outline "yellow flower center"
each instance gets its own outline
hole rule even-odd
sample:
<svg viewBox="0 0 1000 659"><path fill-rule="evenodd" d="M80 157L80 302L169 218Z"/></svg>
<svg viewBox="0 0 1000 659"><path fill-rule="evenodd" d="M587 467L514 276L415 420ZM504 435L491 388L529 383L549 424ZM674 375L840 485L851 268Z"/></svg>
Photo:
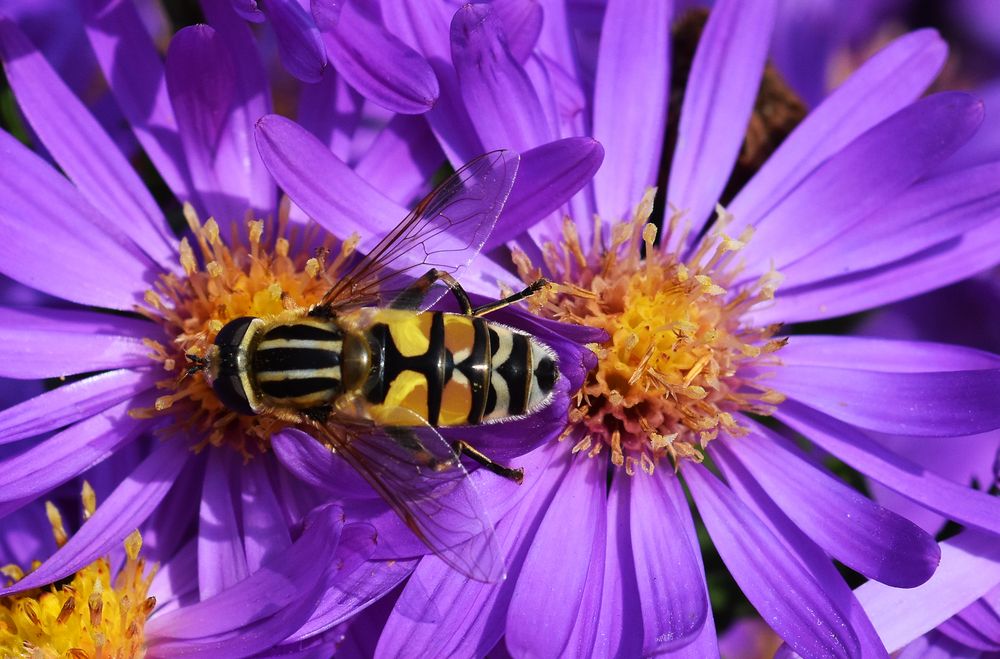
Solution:
<svg viewBox="0 0 1000 659"><path fill-rule="evenodd" d="M146 574L144 561L139 556L142 541L139 532L135 530L124 542L127 557L124 566L112 577L110 558L104 556L75 574L67 581L41 589L35 589L0 598L0 657L22 657L87 659L101 657L112 659L141 656L144 651L144 624L157 602L146 594L155 573L155 567ZM68 540L59 512L53 504L47 502L46 509L58 545L62 546ZM11 580L4 585L10 586L26 574L18 565L0 567L0 572ZM86 517L92 515L96 504L93 490L85 482L83 496ZM32 569L40 565L36 560Z"/></svg>
<svg viewBox="0 0 1000 659"><path fill-rule="evenodd" d="M266 236L264 221L249 221L248 237L242 238L234 231L227 244L213 218L202 224L190 205L183 209L196 246L185 237L180 244L180 262L185 276L165 273L146 295L147 308L139 308L139 312L161 325L168 339L165 343L148 339L146 343L169 376L157 384L168 393L158 398L153 409L132 410L133 415L148 417L162 413L172 414L177 421L171 431L180 430L205 437L195 448L229 445L249 459L254 453L267 450L270 437L284 425L281 421L265 416L242 416L225 408L202 377L186 377L188 354L203 356L222 327L231 320L243 316L268 317L290 309L306 309L319 301L331 285L333 274L353 255L357 240L355 236L339 244L339 255L328 264L325 259L334 241L328 235L323 243L317 242L318 228L290 229L285 206L273 232ZM305 246L321 245L311 250Z"/></svg>
<svg viewBox="0 0 1000 659"><path fill-rule="evenodd" d="M652 210L653 190L646 193L631 220L612 226L610 244L603 245L600 223L595 229L595 241L588 249L581 245L575 226L566 219L561 243L544 245L545 264L553 279L563 283L555 293L537 303L538 310L548 317L606 330L610 340L594 348L599 361L577 396L564 437L580 437L572 450L594 456L607 447L613 463L633 474L637 465L650 474L661 458L701 460L703 447L722 430L731 436L743 434L736 412L768 415L784 397L760 383L760 371L777 362L771 355L787 340L773 337L779 326L755 327L744 323L741 316L754 305L772 299L779 276L773 272L748 285L735 286L741 268L735 257L752 235L750 228L736 240L722 233L728 218L722 210L713 230L689 258L663 251L656 243L657 228L648 222ZM514 257L521 277L528 281L541 273L520 251ZM669 230L675 230L679 217L671 218Z"/></svg>

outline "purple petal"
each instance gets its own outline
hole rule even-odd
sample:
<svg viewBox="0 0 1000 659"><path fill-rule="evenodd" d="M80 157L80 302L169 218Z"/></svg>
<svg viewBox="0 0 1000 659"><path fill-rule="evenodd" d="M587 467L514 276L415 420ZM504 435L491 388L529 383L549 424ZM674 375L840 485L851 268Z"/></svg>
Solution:
<svg viewBox="0 0 1000 659"><path fill-rule="evenodd" d="M860 651L857 637L841 614L809 572L798 562L785 560L785 552L780 542L754 514L725 486L702 466L684 462L682 472L714 544L743 592L765 620L771 621L776 632L801 656L856 656Z"/></svg>
<svg viewBox="0 0 1000 659"><path fill-rule="evenodd" d="M87 372L128 367L142 367L151 365L149 348L142 343L143 338L158 331L152 323L86 311L0 308L0 339L10 352L0 365L0 376L27 379L65 376Z"/></svg>
<svg viewBox="0 0 1000 659"><path fill-rule="evenodd" d="M774 303L752 314L752 321L757 324L800 322L834 317L876 307L940 288L974 275L995 265L1000 248L1000 217L987 224L966 232L963 236L944 242L905 259L860 273L790 290L779 290Z"/></svg>
<svg viewBox="0 0 1000 659"><path fill-rule="evenodd" d="M690 238L696 237L714 209L725 186L741 148L759 88L776 11L777 0L719 0L713 9L699 41L690 72L680 115L676 148L673 156L667 193L667 203L683 216L682 226L691 226Z"/></svg>
<svg viewBox="0 0 1000 659"><path fill-rule="evenodd" d="M658 469L651 475L639 473L631 480L630 509L631 538L644 625L644 654L657 654L686 646L698 635L706 621L708 606L704 573L692 549L695 533L687 502L677 477L667 469Z"/></svg>
<svg viewBox="0 0 1000 659"><path fill-rule="evenodd" d="M406 114L422 114L434 105L439 93L438 82L433 70L426 60L384 26L378 0L312 0L312 14L322 34L330 59L339 73L366 98L394 112Z"/></svg>
<svg viewBox="0 0 1000 659"><path fill-rule="evenodd" d="M5 237L0 243L0 272L30 287L74 302L122 310L132 311L153 278L153 265L145 255L107 219L86 202L72 185L46 162L4 131L0 130L0 158L6 165L0 173L0 227Z"/></svg>
<svg viewBox="0 0 1000 659"><path fill-rule="evenodd" d="M45 585L72 574L102 556L119 547L126 536L141 524L152 512L167 493L190 454L187 443L178 441L167 441L159 444L156 450L133 471L97 509L95 513L69 538L68 542L38 568L12 587L0 591L4 594Z"/></svg>
<svg viewBox="0 0 1000 659"><path fill-rule="evenodd" d="M273 214L276 204L276 187L260 158L254 139L254 127L259 118L272 111L269 73L265 68L253 33L247 25L221 6L219 2L205 2L204 6L205 16L216 32L224 49L228 51L235 66L235 87L236 95L227 111L227 119L218 144L213 145L216 171L224 188L234 195L238 189L258 217ZM245 216L240 216L240 229Z"/></svg>
<svg viewBox="0 0 1000 659"><path fill-rule="evenodd" d="M462 163L484 152L461 94L456 73L451 61L449 28L454 8L446 3L415 3L408 0L383 0L384 17L389 30L423 55L431 66L438 81L440 92L437 102L425 115L449 160L453 163Z"/></svg>
<svg viewBox="0 0 1000 659"><path fill-rule="evenodd" d="M800 366L785 365L774 371L768 385L788 396L850 424L883 433L930 437L944 437L974 434L1000 428L1000 405L996 404L996 392L1000 390L1000 368L957 371L908 373L884 372L847 368Z"/></svg>
<svg viewBox="0 0 1000 659"><path fill-rule="evenodd" d="M294 429L288 429L272 436L272 446L279 461L293 474L305 483L322 491L335 499L377 498L378 494L367 484L360 475L343 460L337 457L325 446L310 435Z"/></svg>
<svg viewBox="0 0 1000 659"><path fill-rule="evenodd" d="M827 554L800 530L762 489L755 474L751 473L728 449L731 444L740 440L712 442L708 450L725 477L729 487L772 532L782 544L789 560L796 560L808 570L837 607L845 612L851 628L857 635L861 645L862 657L884 659L888 657L875 630L853 592ZM789 650L783 656L799 656Z"/></svg>
<svg viewBox="0 0 1000 659"><path fill-rule="evenodd" d="M387 230L407 216L407 211L390 200L362 179L317 139L294 122L278 115L268 115L258 122L256 130L258 148L265 164L278 183L294 202L312 218L336 236L346 238L357 232L363 239L360 249L364 251L374 245L380 232L375 227Z"/></svg>
<svg viewBox="0 0 1000 659"><path fill-rule="evenodd" d="M533 536L540 523L549 498L565 470L565 462L551 466L531 481L525 480L523 487L529 487L530 491L512 513L497 525L497 533L508 570L508 579L496 584L473 583L436 557L427 557L421 560L399 598L380 638L376 656L483 656L493 648L504 632L509 602Z"/></svg>
<svg viewBox="0 0 1000 659"><path fill-rule="evenodd" d="M269 478L266 466L262 458L258 458L243 466L241 473L241 495L242 527L245 553L248 570L252 573L276 556L286 551L292 542L281 508Z"/></svg>
<svg viewBox="0 0 1000 659"><path fill-rule="evenodd" d="M542 6L537 0L494 0L493 9L503 28L503 32L507 38L509 50L516 61L522 64L528 59L538 41L543 26L544 14Z"/></svg>
<svg viewBox="0 0 1000 659"><path fill-rule="evenodd" d="M815 466L784 439L760 426L756 426L746 441L733 440L725 444L754 476L760 486L802 531L834 558L869 578L900 587L912 587L923 583L932 575L938 564L941 553L932 537L910 521L880 506Z"/></svg>
<svg viewBox="0 0 1000 659"><path fill-rule="evenodd" d="M771 208L802 182L817 166L852 142L860 135L918 98L936 77L947 56L947 46L934 30L922 30L901 36L870 59L813 111L809 114L736 197L729 208L735 217L731 230L736 236L744 225L756 225Z"/></svg>
<svg viewBox="0 0 1000 659"><path fill-rule="evenodd" d="M267 194L271 184L260 185L264 170L258 167L251 137L253 122L266 111L266 101L262 101L260 93L267 90L250 90L247 85L258 76L253 60L242 62L240 68L234 65L233 41L239 42L245 35L199 25L181 29L172 40L166 57L166 79L195 188L207 213L221 222L241 221L261 193ZM272 208L256 207L257 212L270 212ZM241 23L238 27L246 30L246 25Z"/></svg>
<svg viewBox="0 0 1000 659"><path fill-rule="evenodd" d="M506 644L514 655L560 656L565 654L583 597L591 562L596 552L595 544L605 542L603 527L606 522L604 489L606 473L604 460L588 459L584 454L572 457L572 464L554 494L526 556L511 599L507 622ZM554 601L561 602L564 606L552 607Z"/></svg>
<svg viewBox="0 0 1000 659"><path fill-rule="evenodd" d="M0 444L8 443L49 432L103 412L115 404L153 387L158 377L153 376L148 370L118 370L97 375L56 388L0 412Z"/></svg>
<svg viewBox="0 0 1000 659"><path fill-rule="evenodd" d="M915 254L981 226L996 218L996 209L1000 203L1000 162L986 165L933 178L919 183L903 193L862 223L832 240L799 262L782 270L783 287L793 287L875 268Z"/></svg>
<svg viewBox="0 0 1000 659"><path fill-rule="evenodd" d="M666 0L610 0L604 15L593 102L593 135L605 148L605 161L594 182L597 211L608 222L628 216L647 188L654 185L661 154L669 90L669 28L672 3Z"/></svg>
<svg viewBox="0 0 1000 659"><path fill-rule="evenodd" d="M968 143L942 165L937 172L949 172L995 161L1000 157L1000 118L993 112L989 112L985 118L983 125L976 138ZM982 99L987 108L997 107L1000 102L1000 81L995 78L987 84L976 89L975 93Z"/></svg>
<svg viewBox="0 0 1000 659"><path fill-rule="evenodd" d="M7 79L17 99L18 105L62 170L74 183L87 201L110 218L119 218L117 225L156 263L171 264L176 260L176 241L170 233L165 219L151 195L117 147L86 108L11 20L0 17L0 55L3 59Z"/></svg>
<svg viewBox="0 0 1000 659"><path fill-rule="evenodd" d="M321 78L328 59L319 30L309 14L297 0L261 0L263 13L269 18L276 35L279 54L283 65L293 76L306 83L317 83Z"/></svg>
<svg viewBox="0 0 1000 659"><path fill-rule="evenodd" d="M457 74L462 96L485 149L509 148L519 151L526 151L549 141L551 135L537 95L525 71L511 55L499 21L489 4L466 4L455 13L451 28L452 58Z"/></svg>
<svg viewBox="0 0 1000 659"><path fill-rule="evenodd" d="M1000 620L994 612L979 599L960 613L936 627L936 631L957 642L958 645L983 652L1000 652ZM979 614L969 621L964 616Z"/></svg>
<svg viewBox="0 0 1000 659"><path fill-rule="evenodd" d="M175 656L182 653L224 653L231 656L248 656L274 645L285 638L306 620L327 580L332 566L332 554L339 541L342 526L340 509L330 505L312 512L301 537L283 554L268 562L258 571L227 589L194 605L175 610L150 620L145 629L150 652L156 656Z"/></svg>
<svg viewBox="0 0 1000 659"><path fill-rule="evenodd" d="M365 99L358 93L332 68L328 68L319 83L303 86L298 98L297 117L298 123L327 145L336 156L346 162L352 158L353 137L361 122ZM382 168L392 170L392 167L385 167L387 161L382 161Z"/></svg>
<svg viewBox="0 0 1000 659"><path fill-rule="evenodd" d="M793 401L786 401L778 408L777 417L814 443L865 475L920 504L960 523L1000 534L1000 500L963 485L959 485L892 453L855 428Z"/></svg>
<svg viewBox="0 0 1000 659"><path fill-rule="evenodd" d="M573 627L569 635L566 652L568 656L583 656L593 651L597 643L598 635L599 616L604 598L604 577L606 570L607 534L607 495L603 490L600 494L602 506L594 531L595 540L583 586L583 592ZM598 463L598 469L607 470L607 464L603 455L590 460Z"/></svg>
<svg viewBox="0 0 1000 659"><path fill-rule="evenodd" d="M145 395L121 403L99 414L84 420L19 454L4 461L4 466L0 478L0 517L20 507L42 493L80 474L87 469L102 461L150 427L150 421L132 418L128 413L130 409L151 404L151 396Z"/></svg>
<svg viewBox="0 0 1000 659"><path fill-rule="evenodd" d="M921 341L906 341L844 336L800 335L793 338L780 352L782 363L792 366L838 367L849 364L859 369L890 372L958 371L996 368L1000 367L1000 356L983 351L950 344Z"/></svg>
<svg viewBox="0 0 1000 659"><path fill-rule="evenodd" d="M755 235L741 254L753 265L751 276L762 274L771 266L780 269L806 256L884 206L968 140L975 132L982 120L984 110L981 101L959 91L933 95L916 102L869 130L809 174L798 187L772 208L760 222ZM809 222L809 231L802 231L804 217Z"/></svg>
<svg viewBox="0 0 1000 659"><path fill-rule="evenodd" d="M156 603L155 615L158 617L171 610L197 602L197 541L193 539L168 560L161 563L147 592L155 593ZM143 534L143 548L146 548L146 536Z"/></svg>
<svg viewBox="0 0 1000 659"><path fill-rule="evenodd" d="M249 570L235 510L233 488L233 475L239 473L238 466L242 459L237 453L224 447L212 450L209 454L203 482L199 519L198 542L198 571L200 596L203 600L224 591L248 576Z"/></svg>
<svg viewBox="0 0 1000 659"><path fill-rule="evenodd" d="M288 638L288 643L310 638L345 621L362 610L403 581L416 565L416 561L375 562L367 560L373 553L377 538L373 528L365 524L349 524L344 528L335 557L336 571L330 588L324 593L308 621Z"/></svg>
<svg viewBox="0 0 1000 659"><path fill-rule="evenodd" d="M1000 583L1000 546L995 535L970 531L964 532L941 543L942 554L941 565L930 580L918 588L900 589L870 581L858 588L856 593L889 652L896 652L912 640L936 627L986 593Z"/></svg>
<svg viewBox="0 0 1000 659"><path fill-rule="evenodd" d="M614 472L607 499L607 540L602 603L597 622L597 644L594 649L597 656L633 657L641 655L644 641L644 618L641 606L637 577L646 575L637 575L630 531L632 527L630 515L629 476L619 469Z"/></svg>
<svg viewBox="0 0 1000 659"><path fill-rule="evenodd" d="M409 206L417 198L427 191L427 186L434 174L445 161L445 157L424 118L398 114L385 127L356 163L355 172L376 189L403 206Z"/></svg>
<svg viewBox="0 0 1000 659"><path fill-rule="evenodd" d="M504 210L487 244L487 249L501 245L516 237L555 211L587 184L601 165L604 155L604 150L599 142L587 137L577 137L550 142L522 153L519 173Z"/></svg>
<svg viewBox="0 0 1000 659"><path fill-rule="evenodd" d="M257 0L230 0L232 9L243 19L255 23L260 23L265 21L266 17L259 7Z"/></svg>
<svg viewBox="0 0 1000 659"><path fill-rule="evenodd" d="M128 120L133 132L159 173L172 191L181 200L192 199L190 175L178 134L176 121L168 96L162 60L133 3L128 0L89 0L83 3L88 37L101 68L120 109Z"/></svg>

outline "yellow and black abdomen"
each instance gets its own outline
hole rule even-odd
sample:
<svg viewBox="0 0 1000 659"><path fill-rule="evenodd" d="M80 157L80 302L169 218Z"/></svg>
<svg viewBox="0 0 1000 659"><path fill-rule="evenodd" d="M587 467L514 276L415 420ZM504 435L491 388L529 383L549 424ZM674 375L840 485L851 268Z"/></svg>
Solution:
<svg viewBox="0 0 1000 659"><path fill-rule="evenodd" d="M371 374L365 392L367 400L376 407L373 413L400 407L414 411L435 426L474 425L531 414L548 402L559 374L554 353L531 336L481 318L441 312L419 312L383 309L372 313L367 333L373 357Z"/></svg>

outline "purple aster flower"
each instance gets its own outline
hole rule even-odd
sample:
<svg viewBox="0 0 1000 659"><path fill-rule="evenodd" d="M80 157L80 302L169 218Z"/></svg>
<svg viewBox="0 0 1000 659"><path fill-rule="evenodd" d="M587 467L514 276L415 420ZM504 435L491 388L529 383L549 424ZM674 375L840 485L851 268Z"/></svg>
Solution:
<svg viewBox="0 0 1000 659"><path fill-rule="evenodd" d="M810 114L724 209L718 205L742 142L764 67L777 4L770 0L717 2L697 47L681 107L676 147L671 156L664 217L651 213L668 100L669 3L610 1L604 12L599 41L575 38L583 11L577 3L549 3L538 39L506 30L490 5L466 5L453 15L445 2L399 3L386 13L405 40L439 65L442 97L427 118L444 150L456 163L485 147L526 150L559 137L594 136L606 152L593 184L556 213L530 224L508 217L495 242L499 264L509 253L521 280L543 275L563 286L535 306L542 315L608 331L562 436L521 459L526 481L517 501L501 501L497 533L508 564L508 579L500 584L471 584L434 557L422 558L395 605L379 643L378 655L481 656L502 642L513 656L621 655L680 651L698 657L719 653L689 497L734 579L767 623L801 656L886 656L883 640L831 559L888 588L913 588L930 580L943 551L927 531L849 487L822 464L829 453L876 482L995 541L1000 529L1000 500L943 478L878 443L876 435L916 436L933 454L949 450L951 438L993 431L999 427L1000 356L942 344L786 333L789 326L865 310L954 282L997 263L999 234L997 163L951 173L933 171L972 137L984 118L981 101L961 92L921 97L944 63L947 48L932 30L902 36L867 62ZM274 173L297 202L291 182ZM521 283L496 276L512 289Z"/></svg>
<svg viewBox="0 0 1000 659"><path fill-rule="evenodd" d="M68 383L0 412L0 519L90 470L100 470L102 505L74 537L7 593L61 579L111 551L136 527L155 547L178 548L194 532L188 565L200 606L280 561L308 535L307 513L335 499L351 498L346 521L370 520L379 537L378 546L340 561L333 552L346 542L315 545L293 583L300 586L295 606L309 604L308 616L279 617L266 631L271 642L308 643L402 580L426 548L372 491L314 439L271 418L239 417L223 407L201 377L184 377L187 352L208 346L224 323L236 317L279 312L287 301L308 308L328 289L315 248L332 248L331 267L351 249L354 232L363 252L394 227L440 166L443 157L424 120L391 115L372 140L356 129L368 114L350 89L319 85L300 97L300 117L311 133L275 115L254 127L271 105L267 78L248 27L219 3L206 3L207 24L180 30L162 60L130 2L111 0L88 3L84 22L98 62L141 147L184 209L185 237L177 240L164 213L116 145L13 22L0 16L0 57L21 110L62 173L6 132L0 132L0 222L6 237L0 250L0 273L70 304L57 310L30 303L0 308L0 334L9 350L0 376L24 381L81 375ZM496 319L531 331L556 350L564 376L552 406L501 431L495 426L465 437L502 460L516 455L559 433L569 392L581 384L591 353L580 344L600 334L591 330L564 331L559 324L506 309ZM520 217L548 213L580 188L600 163L601 149L589 137L550 142L523 154L523 162L535 175L513 189ZM312 191L320 205L283 205L257 151L258 140L267 154L287 147L277 133L289 126L295 166L323 173L323 183ZM347 586L338 589L322 577L332 564ZM541 206L531 200L538 188L552 194ZM517 486L482 482L484 493ZM555 159L563 168L550 171L545 165ZM330 98L343 113L329 112Z"/></svg>
<svg viewBox="0 0 1000 659"><path fill-rule="evenodd" d="M171 656L225 650L227 656L248 656L262 650L280 651L284 648L320 647L319 637L309 635L317 620L315 604L321 593L351 587L356 578L349 575L375 550L375 529L365 524L345 524L342 511L335 506L320 506L306 517L301 535L280 557L271 557L254 573L199 601L196 561L197 545L192 539L167 557L161 547L151 549L165 558L152 564L143 536L137 529L126 537L123 544L88 564L76 561L61 584L42 584L28 568L31 553L50 553L49 546L63 547L89 534L84 526L74 535L67 531L59 507L38 501L6 518L0 537L0 559L5 587L20 586L17 593L0 597L0 650L8 657L37 651L46 656L74 656L72 649L87 656ZM94 490L84 481L82 514L85 520L98 515ZM326 553L332 559L310 569L311 560ZM82 541L95 542L92 536Z"/></svg>

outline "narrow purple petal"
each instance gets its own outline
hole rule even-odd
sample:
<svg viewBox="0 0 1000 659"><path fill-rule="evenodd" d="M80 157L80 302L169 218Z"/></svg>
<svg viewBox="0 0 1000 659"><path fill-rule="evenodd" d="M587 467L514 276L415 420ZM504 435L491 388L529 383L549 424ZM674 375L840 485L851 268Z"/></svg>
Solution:
<svg viewBox="0 0 1000 659"><path fill-rule="evenodd" d="M733 452L753 475L760 486L798 527L831 556L865 576L897 587L913 587L925 582L934 572L940 559L940 551L932 537L910 521L875 503L814 465L786 440L760 426L755 426L747 439L727 442L725 448Z"/></svg>
<svg viewBox="0 0 1000 659"><path fill-rule="evenodd" d="M428 191L428 186L434 174L445 161L445 156L424 118L398 114L385 126L355 165L355 172L375 188L402 206L408 207L419 197Z"/></svg>
<svg viewBox="0 0 1000 659"><path fill-rule="evenodd" d="M742 254L753 266L747 276L760 275L772 266L780 269L808 255L884 206L967 141L975 132L982 120L984 110L981 102L970 95L958 92L945 92L917 101L868 131L813 171L791 192L762 218L753 237ZM809 222L807 230L803 230L803 220Z"/></svg>
<svg viewBox="0 0 1000 659"><path fill-rule="evenodd" d="M233 478L242 459L236 452L222 448L213 450L209 454L202 487L199 518L198 543L198 561L199 593L203 600L224 591L248 576L249 570L236 515Z"/></svg>
<svg viewBox="0 0 1000 659"><path fill-rule="evenodd" d="M606 558L607 550L607 498L605 485L600 493L601 509L594 528L594 544L583 586L583 591L575 621L569 635L566 651L567 656L584 656L593 651L597 644L599 619L604 595L604 576L607 570ZM606 474L607 466L605 455L590 459L597 464L597 468Z"/></svg>
<svg viewBox="0 0 1000 659"><path fill-rule="evenodd" d="M886 659L888 656L875 630L853 592L827 554L800 530L762 489L756 477L727 448L730 442L712 442L708 449L712 458L720 468L729 487L739 498L775 535L784 548L788 560L797 560L810 572L834 604L845 613L851 627L860 640L862 658ZM785 656L798 656L786 648Z"/></svg>
<svg viewBox="0 0 1000 659"><path fill-rule="evenodd" d="M468 110L463 102L456 73L452 63L450 47L449 28L454 10L453 6L443 3L415 3L408 0L383 0L384 17L389 30L423 55L431 66L439 85L439 98L432 108L424 115L431 126L449 160L453 163L465 162L485 151L478 138Z"/></svg>
<svg viewBox="0 0 1000 659"><path fill-rule="evenodd" d="M268 115L258 122L256 130L258 148L265 164L280 186L306 214L340 238L346 238L356 232L364 239L360 248L362 252L374 245L381 232L372 228L377 227L387 231L407 215L406 209L394 203L362 179L316 138L292 121L277 115Z"/></svg>
<svg viewBox="0 0 1000 659"><path fill-rule="evenodd" d="M715 4L698 44L685 92L667 192L667 203L683 216L682 226L691 228L689 235L693 240L712 214L739 154L757 95L776 13L777 0L720 0Z"/></svg>
<svg viewBox="0 0 1000 659"><path fill-rule="evenodd" d="M264 462L263 458L258 458L243 466L241 473L241 495L240 508L242 512L242 532L248 570L252 573L276 556L286 551L291 544L292 540Z"/></svg>
<svg viewBox="0 0 1000 659"><path fill-rule="evenodd" d="M129 0L89 0L83 2L87 34L101 68L118 105L130 124L133 132L159 173L178 199L187 200L192 198L190 175L178 134L176 120L168 97L163 65L160 56L133 3Z"/></svg>
<svg viewBox="0 0 1000 659"><path fill-rule="evenodd" d="M87 201L106 216L117 219L117 226L127 235L155 262L168 265L175 261L176 241L170 233L165 218L145 186L117 147L93 116L11 20L0 17L0 55L3 59L7 79L17 99L18 105L64 173L71 179Z"/></svg>
<svg viewBox="0 0 1000 659"><path fill-rule="evenodd" d="M0 444L8 443L35 436L57 429L103 412L112 406L153 387L159 377L147 370L118 370L97 375L56 388L0 412Z"/></svg>
<svg viewBox="0 0 1000 659"><path fill-rule="evenodd" d="M293 642L310 638L343 622L355 615L403 581L416 565L416 561L375 562L367 560L373 552L377 541L377 535L371 526L364 524L348 524L343 530L337 551L332 560L336 563L334 575L330 586L323 595L306 623L292 634L286 641Z"/></svg>
<svg viewBox="0 0 1000 659"><path fill-rule="evenodd" d="M489 4L466 4L455 13L451 28L452 59L458 77L461 93L483 145L487 151L502 148L526 151L549 141L552 137L538 97L525 71L511 55L499 20Z"/></svg>
<svg viewBox="0 0 1000 659"><path fill-rule="evenodd" d="M588 137L574 137L547 143L522 153L519 173L504 210L487 244L487 249L501 245L516 237L558 209L590 181L601 165L604 157L604 150L600 143Z"/></svg>
<svg viewBox="0 0 1000 659"><path fill-rule="evenodd" d="M10 351L0 365L0 376L21 379L60 377L86 372L129 367L142 367L151 365L149 348L142 343L143 338L158 331L151 323L86 311L0 308L0 338Z"/></svg>
<svg viewBox="0 0 1000 659"><path fill-rule="evenodd" d="M964 532L941 543L942 554L941 565L930 580L918 588L900 589L870 581L858 588L856 592L889 652L895 652L919 636L933 629L994 588L1000 581L1000 546L994 534L970 531Z"/></svg>
<svg viewBox="0 0 1000 659"><path fill-rule="evenodd" d="M1000 618L981 598L967 607L960 613L946 621L937 627L937 631L967 647L984 652L1000 652Z"/></svg>
<svg viewBox="0 0 1000 659"><path fill-rule="evenodd" d="M665 0L610 0L604 14L593 102L593 135L605 148L605 161L594 182L597 212L609 222L628 216L648 187L654 185L661 154L669 90L669 30L672 2Z"/></svg>
<svg viewBox="0 0 1000 659"><path fill-rule="evenodd" d="M549 498L565 470L565 461L552 465L531 481L526 479L523 487L531 487L530 491L512 513L497 524L497 533L508 570L507 580L494 584L471 583L468 579L435 557L427 557L421 560L395 605L378 644L376 656L483 656L492 649L503 635L510 600L532 538L542 518Z"/></svg>
<svg viewBox="0 0 1000 659"><path fill-rule="evenodd" d="M493 8L507 38L509 48L512 55L517 62L524 64L534 49L540 35L544 20L544 12L541 3L536 0L496 0L493 4Z"/></svg>
<svg viewBox="0 0 1000 659"><path fill-rule="evenodd" d="M235 66L235 95L227 113L227 118L218 144L214 146L215 168L224 189L235 195L238 189L259 218L274 213L277 193L274 182L260 158L254 139L254 128L257 120L272 111L269 77L252 31L247 25L215 1L204 3L205 16L216 32L224 49L228 51ZM239 218L242 229L243 214Z"/></svg>
<svg viewBox="0 0 1000 659"><path fill-rule="evenodd" d="M320 80L327 62L327 56L319 30L310 15L298 0L261 0L262 9L270 21L276 35L279 54L283 65L292 75L306 83L315 83Z"/></svg>
<svg viewBox="0 0 1000 659"><path fill-rule="evenodd" d="M801 656L855 657L860 651L857 637L841 613L806 569L798 562L785 560L785 552L780 542L754 514L724 485L702 466L685 462L682 472L714 544L743 592L765 620L771 621L776 632Z"/></svg>
<svg viewBox="0 0 1000 659"><path fill-rule="evenodd" d="M298 123L327 145L334 154L347 163L354 156L352 149L355 132L363 119L362 114L366 100L357 92L332 68L328 68L318 84L303 85L299 95L296 118ZM385 167L386 161L381 161L382 168L392 170L392 167Z"/></svg>
<svg viewBox="0 0 1000 659"><path fill-rule="evenodd" d="M155 616L159 616L171 610L197 602L197 541L193 539L167 561L161 562L148 591L155 594L156 600ZM144 549L146 537L144 533Z"/></svg>
<svg viewBox="0 0 1000 659"><path fill-rule="evenodd" d="M793 287L875 268L918 253L984 225L996 218L996 209L1000 203L1000 163L991 163L922 181L901 194L873 216L832 240L796 264L782 269L782 287Z"/></svg>
<svg viewBox="0 0 1000 659"><path fill-rule="evenodd" d="M729 209L735 217L732 230L736 236L743 226L757 224L771 208L802 182L817 166L852 142L860 135L918 98L938 75L947 55L947 46L934 30L921 30L900 37L866 62L821 104L811 112L735 198Z"/></svg>
<svg viewBox="0 0 1000 659"><path fill-rule="evenodd" d="M121 403L101 413L80 422L23 452L4 461L4 468L0 474L0 518L52 488L80 474L87 469L102 461L150 427L150 421L131 418L127 411L152 403L151 396L142 396Z"/></svg>
<svg viewBox="0 0 1000 659"><path fill-rule="evenodd" d="M604 534L598 534L606 520L604 495L606 472L603 460L590 460L584 454L572 457L570 466L547 509L526 556L513 593L507 618L506 645L514 655L561 656L565 654L584 594L586 582L597 543L605 544ZM554 601L561 602L564 606L552 607Z"/></svg>
<svg viewBox="0 0 1000 659"><path fill-rule="evenodd" d="M778 391L849 424L883 433L929 437L942 437L977 434L1000 427L1000 406L996 405L996 392L1000 390L1000 368L974 370L912 373L884 372L848 368L801 366L786 366L776 369L768 384Z"/></svg>
<svg viewBox="0 0 1000 659"><path fill-rule="evenodd" d="M152 262L113 224L90 205L71 184L46 162L4 131L0 130L0 159L6 164L0 172L0 229L5 237L0 243L0 272L25 285L64 299L85 304L130 311L141 301L143 291L149 288L155 272Z"/></svg>
<svg viewBox="0 0 1000 659"><path fill-rule="evenodd" d="M340 508L329 506L312 512L301 537L283 554L270 561L258 571L227 589L194 605L178 609L151 619L145 628L151 656L174 656L184 653L223 653L229 656L248 656L277 644L300 626L307 619L328 579L332 566L332 554L339 541L342 528Z"/></svg>
<svg viewBox="0 0 1000 659"><path fill-rule="evenodd" d="M0 591L4 594L45 585L74 573L98 558L121 546L122 541L148 517L167 493L191 453L185 442L167 441L159 444L154 452L131 473L97 509L95 513L70 537L69 541L39 567L14 586Z"/></svg>
<svg viewBox="0 0 1000 659"><path fill-rule="evenodd" d="M1000 534L1000 500L987 494L948 480L886 449L857 429L793 401L786 401L778 408L777 417L817 445L872 479L924 506L960 523Z"/></svg>
<svg viewBox="0 0 1000 659"><path fill-rule="evenodd" d="M643 654L656 654L680 648L691 642L705 623L708 608L704 573L692 551L692 536L695 532L686 500L678 478L667 469L658 469L651 475L639 473L630 482L630 526L640 603L642 607L644 633Z"/></svg>
<svg viewBox="0 0 1000 659"><path fill-rule="evenodd" d="M793 289L780 289L773 304L753 313L753 322L761 324L798 322L830 318L869 309L914 296L955 283L996 265L1000 247L1000 217L991 222L902 260L863 272Z"/></svg>
<svg viewBox="0 0 1000 659"><path fill-rule="evenodd" d="M405 114L422 114L433 106L439 94L438 82L433 70L423 56L408 46L384 26L378 0L312 0L312 11L315 21L321 32L328 54L338 73L365 97L394 112Z"/></svg>
<svg viewBox="0 0 1000 659"><path fill-rule="evenodd" d="M376 498L377 494L358 473L343 460L337 457L324 445L308 434L294 429L288 429L272 436L272 446L279 461L297 478L336 499Z"/></svg>
<svg viewBox="0 0 1000 659"><path fill-rule="evenodd" d="M839 367L848 364L857 369L891 372L955 371L1000 368L1000 356L980 350L951 344L844 336L802 335L793 337L780 353L783 364L793 366Z"/></svg>
<svg viewBox="0 0 1000 659"><path fill-rule="evenodd" d="M637 575L631 538L630 500L628 486L630 478L620 468L614 472L607 499L607 530L606 559L603 584L603 597L597 623L597 644L594 649L596 656L635 657L641 655L644 638L644 619L641 607L637 580L641 575Z"/></svg>

